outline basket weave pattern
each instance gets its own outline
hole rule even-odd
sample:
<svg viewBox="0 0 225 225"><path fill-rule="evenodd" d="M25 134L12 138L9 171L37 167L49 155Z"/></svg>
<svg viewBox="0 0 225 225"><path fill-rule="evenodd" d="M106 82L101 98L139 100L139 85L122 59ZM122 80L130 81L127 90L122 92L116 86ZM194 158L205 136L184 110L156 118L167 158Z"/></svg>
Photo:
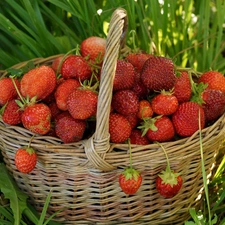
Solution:
<svg viewBox="0 0 225 225"><path fill-rule="evenodd" d="M182 175L183 185L178 195L170 199L165 199L158 194L155 187L155 180L157 175L166 165L165 154L159 145L153 144L142 146L132 145L133 167L140 171L143 177L143 182L137 193L132 196L125 195L119 187L118 176L129 163L129 149L127 144L110 144L109 139L108 124L112 94L112 85L116 67L116 62L126 29L127 23L126 12L122 9L117 9L112 16L107 42L107 48L102 71L97 114L96 131L92 137L77 143L63 144L61 140L53 137L36 135L32 140L31 146L36 149L38 160L36 167L30 174L22 174L15 168L14 157L17 148L27 145L34 134L22 127L5 125L0 117L0 146L7 167L15 179L19 187L30 196L30 200L37 210L41 211L47 195L51 191L53 196L47 213L52 214L58 210L63 210L56 215L55 220L67 224L159 224L181 224L189 218L189 208L198 206L197 198L203 186L201 171L201 160L199 136L199 131L187 138L171 142L162 143L167 152L170 162L171 168ZM217 153L225 133L224 114L213 125L202 130L202 138L206 173L210 174ZM43 59L35 59L34 63L38 65L42 64L49 65L59 55ZM22 68L26 62L14 66L14 68ZM6 72L1 76L7 76Z"/></svg>

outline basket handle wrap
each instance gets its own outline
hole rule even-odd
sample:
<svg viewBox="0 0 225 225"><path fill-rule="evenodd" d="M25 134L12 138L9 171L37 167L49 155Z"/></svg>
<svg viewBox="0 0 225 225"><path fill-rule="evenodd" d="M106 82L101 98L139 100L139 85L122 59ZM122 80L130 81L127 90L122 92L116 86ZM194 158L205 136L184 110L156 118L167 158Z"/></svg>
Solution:
<svg viewBox="0 0 225 225"><path fill-rule="evenodd" d="M104 160L106 154L110 148L109 122L109 118L111 107L113 84L117 62L118 57L120 48L124 45L128 23L126 10L119 8L114 11L112 15L109 26L109 31L107 36L106 45L106 50L103 62L101 74L100 86L99 90L97 110L96 121L96 130L93 136L87 140L86 139L84 144L85 148L85 152L88 159L92 164L95 168L105 171L109 171L115 169L115 168Z"/></svg>

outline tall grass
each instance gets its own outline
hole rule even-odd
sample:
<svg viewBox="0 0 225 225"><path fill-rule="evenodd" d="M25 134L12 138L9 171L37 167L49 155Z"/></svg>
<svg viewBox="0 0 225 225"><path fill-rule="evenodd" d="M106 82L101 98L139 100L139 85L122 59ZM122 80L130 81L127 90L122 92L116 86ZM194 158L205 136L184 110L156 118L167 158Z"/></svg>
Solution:
<svg viewBox="0 0 225 225"><path fill-rule="evenodd" d="M107 25L114 10L119 7L123 7L127 10L129 22L129 31L135 31L135 43L140 49L160 55L164 55L173 58L176 63L180 66L187 67L192 67L200 71L212 69L225 73L225 62L223 56L225 49L225 35L224 31L225 17L223 16L225 8L225 4L223 0L207 0L203 1L185 0L162 0L158 1L142 0L108 0L103 1L97 0L72 1L50 0L45 1L39 0L8 0L0 2L0 30L2 34L0 37L1 48L0 49L0 63L2 69L8 68L14 64L31 58L44 57L60 53L64 53L73 48L83 40L89 36L94 35L105 37L107 32ZM127 45L133 48L133 37L128 32L127 41ZM100 8L102 13L97 13Z"/></svg>

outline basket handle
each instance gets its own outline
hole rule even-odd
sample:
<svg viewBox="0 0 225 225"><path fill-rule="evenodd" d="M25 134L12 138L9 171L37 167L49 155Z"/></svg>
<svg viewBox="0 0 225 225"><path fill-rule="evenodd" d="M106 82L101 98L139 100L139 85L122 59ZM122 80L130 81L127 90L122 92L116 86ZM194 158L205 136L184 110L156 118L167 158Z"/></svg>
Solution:
<svg viewBox="0 0 225 225"><path fill-rule="evenodd" d="M115 168L104 160L106 154L110 148L109 122L109 117L110 113L112 96L113 86L113 82L115 74L117 62L118 57L120 48L124 45L128 23L127 14L126 10L122 8L117 8L112 15L109 26L109 31L107 36L106 45L106 49L102 67L100 85L99 90L97 110L96 121L96 131L92 137L85 141L85 149L86 155L89 161L96 168L105 171L109 171Z"/></svg>

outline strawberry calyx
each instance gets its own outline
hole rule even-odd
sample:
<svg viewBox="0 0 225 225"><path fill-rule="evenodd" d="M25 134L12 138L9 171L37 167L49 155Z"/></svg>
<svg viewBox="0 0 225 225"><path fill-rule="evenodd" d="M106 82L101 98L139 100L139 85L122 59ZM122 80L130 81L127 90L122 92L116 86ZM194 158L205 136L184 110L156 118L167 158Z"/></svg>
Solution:
<svg viewBox="0 0 225 225"><path fill-rule="evenodd" d="M169 165L167 165L166 170L161 171L161 172L158 176L162 179L162 183L164 184L168 184L172 187L178 183L177 178L180 174L178 173L173 173L175 172L171 170Z"/></svg>
<svg viewBox="0 0 225 225"><path fill-rule="evenodd" d="M125 176L125 180L129 180L134 179L136 181L137 181L140 174L136 169L132 168L132 166L128 167L121 173Z"/></svg>
<svg viewBox="0 0 225 225"><path fill-rule="evenodd" d="M31 154L35 153L35 151L32 147L28 146L29 147L24 147L24 148L29 155L33 155Z"/></svg>
<svg viewBox="0 0 225 225"><path fill-rule="evenodd" d="M153 118L149 117L147 117L143 118L143 121L142 121L140 126L137 126L139 127L137 128L142 130L142 136L143 136L147 133L149 129L153 131L157 131L158 129L155 125L155 123L158 119L162 117L162 115L160 115Z"/></svg>

